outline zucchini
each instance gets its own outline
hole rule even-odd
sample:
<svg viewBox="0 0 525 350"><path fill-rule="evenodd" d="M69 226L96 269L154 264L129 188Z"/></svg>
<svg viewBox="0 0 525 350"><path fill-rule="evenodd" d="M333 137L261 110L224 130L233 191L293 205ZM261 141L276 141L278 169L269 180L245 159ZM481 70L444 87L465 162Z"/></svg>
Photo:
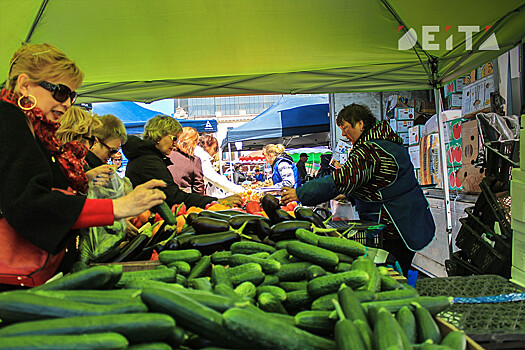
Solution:
<svg viewBox="0 0 525 350"><path fill-rule="evenodd" d="M434 344L440 344L442 340L441 334L439 328L433 318L431 314L427 309L416 303L414 303L416 308L414 314L416 322L417 332L417 336L418 342L422 343L428 339L432 340Z"/></svg>
<svg viewBox="0 0 525 350"><path fill-rule="evenodd" d="M444 337L443 342L442 340L441 345L448 346L450 349L455 350L466 350L467 346L466 336L463 332L459 331L452 331Z"/></svg>
<svg viewBox="0 0 525 350"><path fill-rule="evenodd" d="M362 288L362 290L368 290L374 292L379 292L381 289L381 280L380 275L375 264L371 259L361 256L355 260L352 264L352 270L360 270L365 272L368 274L369 278L366 284Z"/></svg>
<svg viewBox="0 0 525 350"><path fill-rule="evenodd" d="M326 249L321 248L313 245L301 242L291 242L287 244L286 249L292 256L297 257L303 260L308 261L321 266L332 267L336 266L340 262L336 254Z"/></svg>
<svg viewBox="0 0 525 350"><path fill-rule="evenodd" d="M254 299L257 294L257 290L254 284L248 281L242 283L235 288L234 291L237 294L242 298Z"/></svg>
<svg viewBox="0 0 525 350"><path fill-rule="evenodd" d="M280 269L281 265L278 261L270 259L263 259L254 257L250 255L238 254L234 254L230 257L229 262L230 266L236 266L243 265L249 263L255 263L259 264L262 268L262 272L269 274L273 274L277 273Z"/></svg>
<svg viewBox="0 0 525 350"><path fill-rule="evenodd" d="M148 311L146 307L140 300L129 302L110 305L99 305L76 302L67 300L47 297L33 293L16 291L14 292L5 292L0 294L0 317L3 322L7 323L36 320L50 318L71 317L78 316L103 315L144 312Z"/></svg>
<svg viewBox="0 0 525 350"><path fill-rule="evenodd" d="M318 277L308 282L307 291L313 296L319 296L331 293L336 292L343 283L354 289L356 289L364 285L368 280L368 275L365 271L355 270L357 271L352 270L352 271L343 272L325 276Z"/></svg>
<svg viewBox="0 0 525 350"><path fill-rule="evenodd" d="M87 316L62 318L24 322L13 324L0 329L0 337L46 335L73 335L112 332L118 333L124 336L131 342L149 342L161 340L168 336L175 326L175 322L169 315L154 313L131 313L133 314L113 315Z"/></svg>
<svg viewBox="0 0 525 350"><path fill-rule="evenodd" d="M170 292L159 289L147 288L142 291L141 298L151 310L158 312L165 313L173 317L178 324L183 325L185 329L206 338L224 345L245 348L249 346L247 343L226 331L223 326L223 318L220 313L205 306L184 295L175 291Z"/></svg>
<svg viewBox="0 0 525 350"><path fill-rule="evenodd" d="M260 286L256 288L256 292L257 296L265 292L267 292L273 295L278 301L283 302L286 300L286 290L285 292L282 288L275 286Z"/></svg>
<svg viewBox="0 0 525 350"><path fill-rule="evenodd" d="M411 344L415 344L417 340L417 332L415 316L408 306L404 306L398 311L396 315L396 319L398 322L402 330L405 334L408 340Z"/></svg>
<svg viewBox="0 0 525 350"><path fill-rule="evenodd" d="M196 249L186 249L184 250L165 250L159 253L159 261L166 265L175 261L185 261L190 264L192 264L198 261L203 257L200 251Z"/></svg>
<svg viewBox="0 0 525 350"><path fill-rule="evenodd" d="M282 265L280 269L277 273L280 281L300 281L305 280L307 275L306 271L312 264L308 262L298 262Z"/></svg>
<svg viewBox="0 0 525 350"><path fill-rule="evenodd" d="M191 270L191 268L190 264L185 261L175 261L167 265L170 268L176 268L177 273L178 273L184 276L188 276Z"/></svg>
<svg viewBox="0 0 525 350"><path fill-rule="evenodd" d="M374 349L381 350L385 350L389 349L393 347L399 349L404 349L402 341L399 335L399 330L396 325L396 321L394 317L388 310L383 307L377 308L377 319L375 322L373 335L374 343Z"/></svg>
<svg viewBox="0 0 525 350"><path fill-rule="evenodd" d="M262 292L258 297L258 305L260 309L267 312L284 314L287 315L288 313L284 307L279 299L272 294L268 292Z"/></svg>
<svg viewBox="0 0 525 350"><path fill-rule="evenodd" d="M177 223L176 218L166 202L162 202L161 204L154 206L151 208L151 212L156 213L158 213L167 225L176 225Z"/></svg>
<svg viewBox="0 0 525 350"><path fill-rule="evenodd" d="M22 336L4 337L0 343L0 349L16 349L25 350L52 349L56 350L67 349L83 349L87 350L94 349L126 349L129 343L125 337L117 333L98 333L96 334L74 335L54 335Z"/></svg>
<svg viewBox="0 0 525 350"><path fill-rule="evenodd" d="M285 322L260 312L250 311L246 309L232 308L223 314L225 327L236 335L246 340L251 344L251 348L277 349L284 350L333 350L335 346L333 341L314 335L293 326Z"/></svg>
<svg viewBox="0 0 525 350"><path fill-rule="evenodd" d="M61 290L84 289L89 289L112 288L113 284L108 286L109 281L115 281L115 275L122 275L122 265L105 266L101 265L85 269L65 276L51 282L40 285L29 290L30 292L48 290Z"/></svg>
<svg viewBox="0 0 525 350"><path fill-rule="evenodd" d="M194 266L191 270L190 273L187 278L189 280L205 276L210 274L211 268L211 256L207 255L201 258Z"/></svg>
<svg viewBox="0 0 525 350"><path fill-rule="evenodd" d="M311 265L307 270L307 280L311 280L318 277L325 276L327 273L323 268L317 265Z"/></svg>
<svg viewBox="0 0 525 350"><path fill-rule="evenodd" d="M351 320L347 319L340 319L335 325L334 332L334 336L337 350L368 350L359 331L357 327Z"/></svg>
<svg viewBox="0 0 525 350"><path fill-rule="evenodd" d="M134 301L136 297L140 297L140 291L132 290L67 290L45 291L34 291L35 294L53 298L64 299L72 301L92 304L109 305L117 303L130 302Z"/></svg>
<svg viewBox="0 0 525 350"><path fill-rule="evenodd" d="M218 285L219 284L225 284L231 288L233 287L232 283L228 274L225 267L221 265L216 265L212 267L211 276L211 281L214 287Z"/></svg>
<svg viewBox="0 0 525 350"><path fill-rule="evenodd" d="M305 288L304 290L299 290L288 292L286 294L286 298L283 304L288 310L300 310L309 308L312 303L312 298L308 293Z"/></svg>
<svg viewBox="0 0 525 350"><path fill-rule="evenodd" d="M362 306L368 314L368 308L371 306L381 307L385 307L388 311L396 313L404 306L408 306L411 310L415 310L415 306L411 304L415 302L427 309L433 316L444 310L448 308L452 303L453 299L452 297L440 296L433 297L425 296L420 296L420 297L404 299L394 300L381 301L377 301L362 303Z"/></svg>
<svg viewBox="0 0 525 350"><path fill-rule="evenodd" d="M351 240L340 237L328 237L320 236L318 242L318 246L329 250L334 252L338 252L349 256L353 258L365 255L366 253L366 247L362 244L356 241Z"/></svg>
<svg viewBox="0 0 525 350"><path fill-rule="evenodd" d="M341 307L341 309L345 317L346 318L352 321L359 320L367 322L367 318L359 300L352 289L347 286L344 283L340 288L337 293L337 299Z"/></svg>
<svg viewBox="0 0 525 350"><path fill-rule="evenodd" d="M316 334L326 335L332 333L334 329L335 324L335 320L330 318L331 311L308 311L301 311L295 315L295 320L296 326L300 328Z"/></svg>
<svg viewBox="0 0 525 350"><path fill-rule="evenodd" d="M228 250L229 251L224 251L214 252L211 256L211 262L216 265L228 265L229 258L231 257L232 253L232 252Z"/></svg>
<svg viewBox="0 0 525 350"><path fill-rule="evenodd" d="M262 252L266 252L271 254L277 251L277 249L273 247L263 243L254 242L250 241L242 241L240 242L236 242L232 244L230 249L233 254L252 254Z"/></svg>
<svg viewBox="0 0 525 350"><path fill-rule="evenodd" d="M296 237L299 241L312 245L317 246L319 237L318 235L308 230L304 229L298 229L294 232Z"/></svg>

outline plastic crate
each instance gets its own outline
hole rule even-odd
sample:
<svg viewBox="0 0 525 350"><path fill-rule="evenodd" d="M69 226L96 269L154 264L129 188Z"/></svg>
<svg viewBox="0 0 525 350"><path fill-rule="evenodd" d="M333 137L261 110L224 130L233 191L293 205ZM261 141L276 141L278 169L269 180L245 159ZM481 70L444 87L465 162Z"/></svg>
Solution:
<svg viewBox="0 0 525 350"><path fill-rule="evenodd" d="M483 197L486 202L485 208L489 209L484 211L483 215L477 214L480 218L488 217L493 218L498 221L501 229L506 235L511 235L512 232L510 220L511 216L511 198L509 190L502 191L497 193L493 192L493 188L499 185L494 177L486 177L480 182L480 187L483 195L478 198L478 202L481 202Z"/></svg>
<svg viewBox="0 0 525 350"><path fill-rule="evenodd" d="M487 176L493 176L502 183L503 189L510 189L510 182L512 174L512 168L519 168L519 139L517 140L493 141L484 144L486 151L486 160L485 167Z"/></svg>
<svg viewBox="0 0 525 350"><path fill-rule="evenodd" d="M494 242L493 247L496 251L504 255L506 254L510 254L512 243L512 232L508 235L503 234L499 234L494 231L491 226L487 226L480 217L474 215L473 211L474 207L468 207L464 209L467 214L467 218L462 218L468 225L471 228L479 235L483 233L487 233L487 238Z"/></svg>
<svg viewBox="0 0 525 350"><path fill-rule="evenodd" d="M344 220L340 221L332 221L328 222L327 227L337 229L338 233L342 233L349 229L358 231L350 237L344 236L345 238L356 241L368 247L381 248L383 247L383 233L384 225L372 222L361 220ZM339 236L336 234L332 236Z"/></svg>
<svg viewBox="0 0 525 350"><path fill-rule="evenodd" d="M445 266L447 273L448 277L455 276L462 276L479 275L483 273L480 270L472 264L462 251L457 251L451 255L450 259L445 260Z"/></svg>
<svg viewBox="0 0 525 350"><path fill-rule="evenodd" d="M516 293L521 293L525 292L525 288L510 282L506 279L497 275L477 275L475 276L463 276L436 278L425 278L417 280L416 288L419 294L423 296L442 296L465 297L474 297L498 295Z"/></svg>

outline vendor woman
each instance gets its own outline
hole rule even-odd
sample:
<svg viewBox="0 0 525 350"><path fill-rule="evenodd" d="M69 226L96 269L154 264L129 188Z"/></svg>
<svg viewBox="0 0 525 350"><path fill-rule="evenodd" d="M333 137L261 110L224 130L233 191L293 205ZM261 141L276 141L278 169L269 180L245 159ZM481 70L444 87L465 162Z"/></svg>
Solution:
<svg viewBox="0 0 525 350"><path fill-rule="evenodd" d="M432 241L435 231L435 224L426 199L415 178L413 166L407 151L400 136L394 132L387 120L379 123L367 106L352 104L345 107L339 112L336 122L343 134L353 146L344 165L328 176L308 182L298 189L284 187L282 193L282 201L286 203L297 200L306 205L315 205L325 202L342 194L355 199L360 219L374 221L385 225L383 249L389 251L398 261L405 275L410 267L415 252L424 248Z"/></svg>

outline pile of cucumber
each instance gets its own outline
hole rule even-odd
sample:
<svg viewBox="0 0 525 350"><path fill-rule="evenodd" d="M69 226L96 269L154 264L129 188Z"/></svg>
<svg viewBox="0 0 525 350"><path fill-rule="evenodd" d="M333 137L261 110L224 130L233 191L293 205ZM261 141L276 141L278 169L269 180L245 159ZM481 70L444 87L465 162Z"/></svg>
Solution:
<svg viewBox="0 0 525 350"><path fill-rule="evenodd" d="M162 251L159 255L160 265L152 270L123 272L121 265L95 266L29 290L0 293L0 349L280 349L379 349L465 349L466 343L464 333L452 332L443 339L433 317L451 304L452 297L420 297L412 287L397 282L384 267L378 267L365 256L367 248L357 242L341 238L318 235L305 229L297 229L296 239L282 240L271 246L260 242L246 241L235 242L226 250L204 255L196 249Z"/></svg>

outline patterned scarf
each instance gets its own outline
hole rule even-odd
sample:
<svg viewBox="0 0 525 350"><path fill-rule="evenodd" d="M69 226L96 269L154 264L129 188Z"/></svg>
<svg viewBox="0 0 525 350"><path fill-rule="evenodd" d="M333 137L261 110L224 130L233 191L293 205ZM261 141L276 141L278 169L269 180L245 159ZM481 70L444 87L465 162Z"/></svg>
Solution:
<svg viewBox="0 0 525 350"><path fill-rule="evenodd" d="M64 174L66 175L69 185L72 189L83 193L87 193L88 185L88 180L83 168L86 163L84 158L88 151L87 147L78 141L69 142L63 145L60 140L55 137L56 131L60 125L58 122L48 120L44 115L41 109L35 107L29 110L21 110L27 115L33 126L35 134L58 161ZM6 89L2 89L0 93L0 99L10 103L18 107L18 102L20 95ZM31 105L31 103L22 98L20 102L25 107Z"/></svg>

